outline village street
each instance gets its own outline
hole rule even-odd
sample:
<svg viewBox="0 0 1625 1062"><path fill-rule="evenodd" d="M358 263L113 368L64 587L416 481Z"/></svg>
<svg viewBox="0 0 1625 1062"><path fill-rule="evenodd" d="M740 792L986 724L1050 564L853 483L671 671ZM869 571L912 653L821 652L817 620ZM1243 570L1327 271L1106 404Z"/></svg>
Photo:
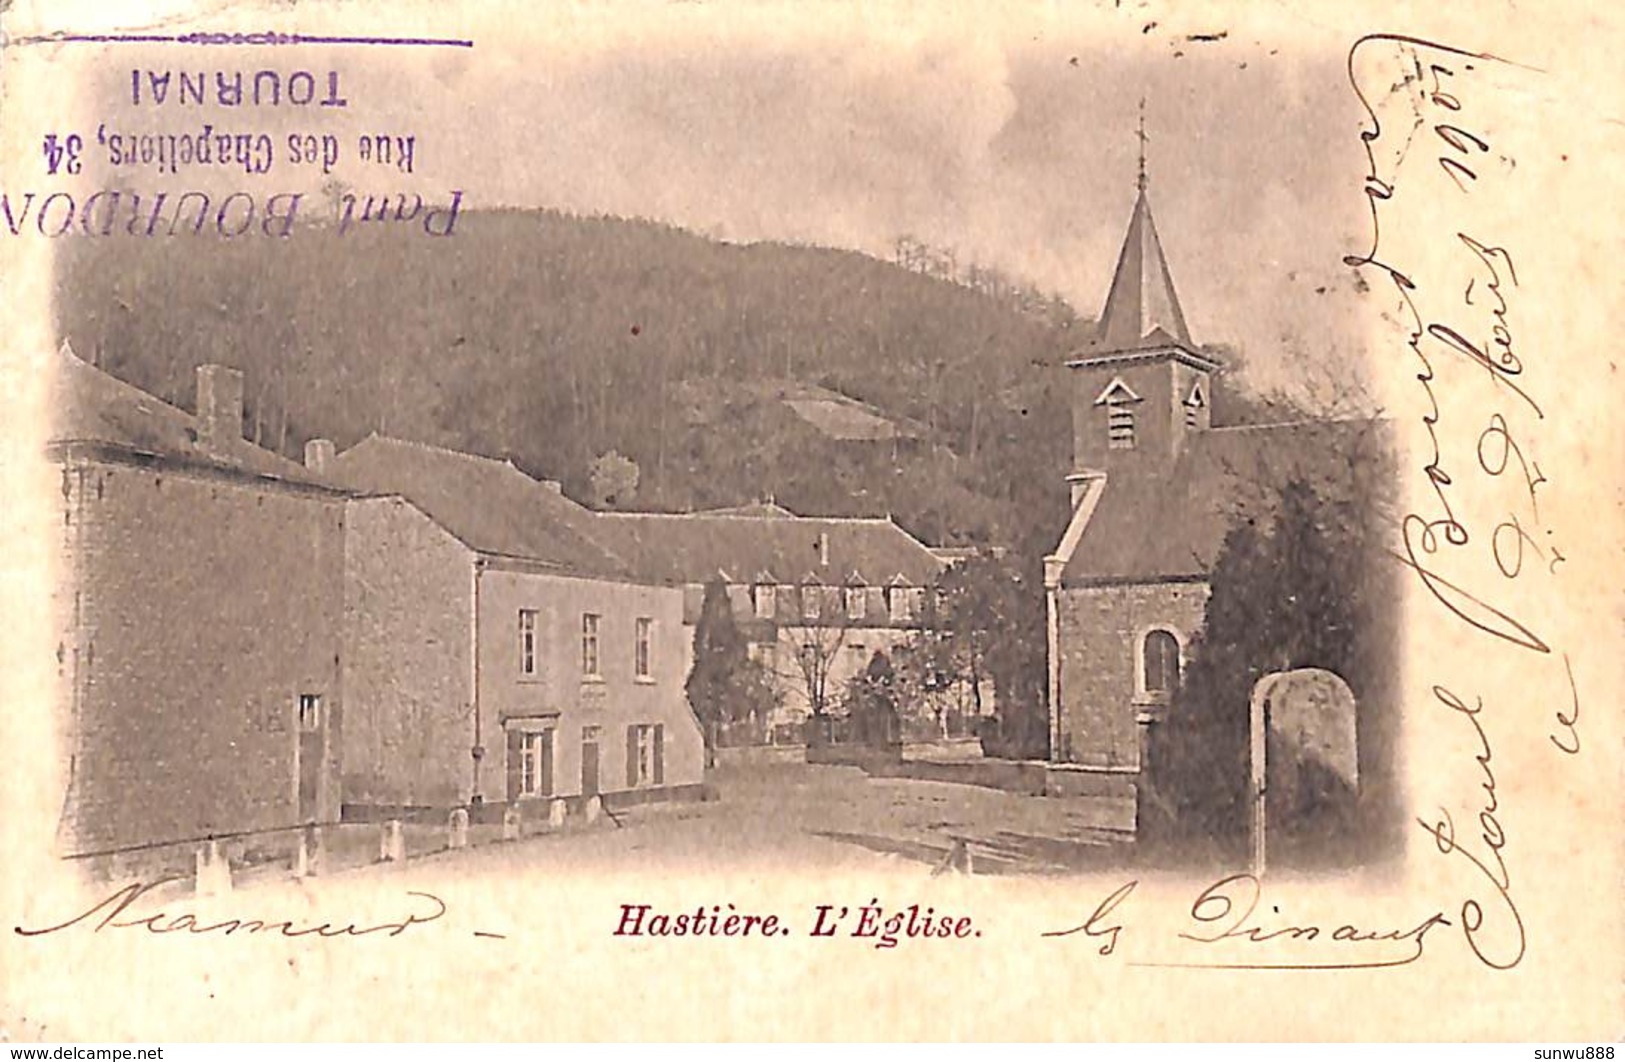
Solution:
<svg viewBox="0 0 1625 1062"><path fill-rule="evenodd" d="M924 874L951 861L962 870L963 852L955 854L955 841L969 850L975 873L1058 873L1122 860L1123 835L1099 827L1100 812L1087 801L1027 796L976 786L906 779L872 778L856 768L790 762L715 768L708 778L719 796L716 801L644 805L604 816L595 827L527 836L518 841L478 844L458 852L438 852L410 860L404 869L443 872L452 864L472 874L548 870L617 872L636 865L659 866L677 872L731 872L794 867L803 872L916 867Z"/></svg>

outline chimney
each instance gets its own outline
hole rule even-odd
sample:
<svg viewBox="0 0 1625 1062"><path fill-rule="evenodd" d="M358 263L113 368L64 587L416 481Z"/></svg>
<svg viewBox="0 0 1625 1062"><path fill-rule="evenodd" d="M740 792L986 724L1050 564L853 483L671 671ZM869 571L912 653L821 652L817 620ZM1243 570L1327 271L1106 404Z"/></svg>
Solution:
<svg viewBox="0 0 1625 1062"><path fill-rule="evenodd" d="M196 375L196 400L199 440L206 447L212 447L229 440L241 440L243 436L243 376L240 371L221 365L207 364L198 367Z"/></svg>
<svg viewBox="0 0 1625 1062"><path fill-rule="evenodd" d="M326 471L329 464L335 456L336 452L334 442L328 439L317 438L307 441L304 448L304 464L307 469L313 472L322 473Z"/></svg>
<svg viewBox="0 0 1625 1062"><path fill-rule="evenodd" d="M552 493L562 495L562 485L560 481L554 480L540 480L541 485Z"/></svg>
<svg viewBox="0 0 1625 1062"><path fill-rule="evenodd" d="M820 532L818 543L819 561L821 567L827 568L829 565L829 536L827 531Z"/></svg>

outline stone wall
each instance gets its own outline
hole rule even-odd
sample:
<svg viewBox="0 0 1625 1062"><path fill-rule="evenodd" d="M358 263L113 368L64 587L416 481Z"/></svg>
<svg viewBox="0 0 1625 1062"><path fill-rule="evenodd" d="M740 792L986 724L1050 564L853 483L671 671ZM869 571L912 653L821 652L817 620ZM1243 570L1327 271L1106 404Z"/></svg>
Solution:
<svg viewBox="0 0 1625 1062"><path fill-rule="evenodd" d="M1062 588L1059 592L1060 697L1057 705L1059 746L1053 753L1055 760L1094 767L1138 769L1140 762L1140 714L1157 712L1161 708L1141 688L1137 647L1150 630L1160 628L1174 632L1186 657L1191 637L1201 628L1208 591L1207 584L1191 582Z"/></svg>
<svg viewBox="0 0 1625 1062"><path fill-rule="evenodd" d="M66 704L61 731L68 776L59 837L64 854L290 826L299 816L299 696L320 696L316 816L336 819L339 801L338 758L344 716L339 679L344 503L337 495L206 470L70 455L63 459L58 529L65 580L58 601L59 667Z"/></svg>
<svg viewBox="0 0 1625 1062"><path fill-rule="evenodd" d="M449 807L465 803L472 792L472 621L473 553L406 500L388 497L353 500L349 506L345 553L345 690L347 711L344 754L345 804L411 807Z"/></svg>

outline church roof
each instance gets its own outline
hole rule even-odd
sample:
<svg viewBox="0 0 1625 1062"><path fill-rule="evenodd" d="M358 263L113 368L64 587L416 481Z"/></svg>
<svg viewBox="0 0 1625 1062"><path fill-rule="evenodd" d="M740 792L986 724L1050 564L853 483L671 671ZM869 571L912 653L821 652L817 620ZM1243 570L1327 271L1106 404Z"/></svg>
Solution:
<svg viewBox="0 0 1625 1062"><path fill-rule="evenodd" d="M1148 198L1142 181L1092 349L1097 352L1130 351L1172 346L1193 347L1151 212Z"/></svg>
<svg viewBox="0 0 1625 1062"><path fill-rule="evenodd" d="M1354 465L1386 460L1387 422L1368 419L1303 421L1289 424L1217 428L1191 434L1181 455L1161 473L1142 468L1108 474L1093 511L1061 576L1063 587L1206 578L1231 523L1245 515L1257 492L1271 493L1295 477L1322 485L1344 480Z"/></svg>

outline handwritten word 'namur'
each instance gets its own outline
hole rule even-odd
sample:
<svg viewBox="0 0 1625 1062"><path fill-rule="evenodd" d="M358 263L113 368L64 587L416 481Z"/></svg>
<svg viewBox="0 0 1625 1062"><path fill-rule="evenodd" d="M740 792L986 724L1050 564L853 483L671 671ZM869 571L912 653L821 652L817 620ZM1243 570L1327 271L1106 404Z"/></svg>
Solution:
<svg viewBox="0 0 1625 1062"><path fill-rule="evenodd" d="M1323 923L1280 919L1280 905L1270 905L1274 918L1267 920L1259 911L1263 888L1257 877L1244 873L1226 877L1201 890L1189 909L1187 925L1173 936L1173 956L1152 961L1130 958L1131 966L1237 970L1335 970L1387 968L1408 965L1423 958L1427 934L1435 927L1452 925L1442 912L1432 912L1405 926L1375 928L1355 924L1354 920ZM1139 883L1131 880L1107 895L1082 922L1070 927L1041 934L1046 938L1082 937L1101 941L1096 953L1104 957L1116 954L1129 928L1123 910Z"/></svg>
<svg viewBox="0 0 1625 1062"><path fill-rule="evenodd" d="M38 937L79 927L95 934L107 930L142 930L157 936L173 934L225 936L270 934L290 938L348 938L378 935L396 938L413 927L433 922L445 916L447 905L437 895L411 890L405 895L431 905L426 911L408 913L398 920L365 925L351 921L344 924L300 922L290 918L264 917L228 917L203 921L192 911L173 914L163 911L134 913L124 918L128 910L154 890L179 878L169 878L150 883L137 882L124 886L73 917L51 925L32 928L12 927L17 936Z"/></svg>
<svg viewBox="0 0 1625 1062"><path fill-rule="evenodd" d="M1378 33L1356 40L1347 57L1347 77L1369 121L1360 134L1368 164L1364 192L1370 212L1370 242L1365 252L1344 256L1345 265L1374 273L1394 297L1425 410L1421 418L1427 441L1422 468L1427 504L1401 518L1395 555L1448 619L1505 648L1531 655L1531 662L1564 659L1570 696L1550 740L1566 754L1579 751L1579 698L1568 661L1549 634L1519 612L1534 579L1554 576L1565 559L1541 513L1541 492L1551 485L1536 456L1536 434L1548 417L1519 330L1516 300L1521 281L1514 251L1485 230L1507 209L1496 201L1495 159L1516 165L1503 146L1492 144L1482 71L1520 66L1505 58L1415 37ZM1450 810L1417 821L1442 855L1455 856L1474 869L1478 889L1461 903L1459 926L1474 956L1494 969L1518 965L1528 948L1524 923L1513 897L1502 799L1498 795L1484 701L1435 683L1432 702L1469 726L1483 794L1474 811L1479 839L1470 845L1459 839ZM1390 237L1397 237L1437 268L1455 268L1455 276L1424 275L1397 262ZM1364 62L1395 62L1402 74L1397 85L1385 71L1362 81ZM1423 157L1405 176L1409 212L1400 211L1399 175L1414 152ZM1397 132L1386 129L1377 109L1405 106ZM1507 496L1486 514L1480 511L1498 491Z"/></svg>

